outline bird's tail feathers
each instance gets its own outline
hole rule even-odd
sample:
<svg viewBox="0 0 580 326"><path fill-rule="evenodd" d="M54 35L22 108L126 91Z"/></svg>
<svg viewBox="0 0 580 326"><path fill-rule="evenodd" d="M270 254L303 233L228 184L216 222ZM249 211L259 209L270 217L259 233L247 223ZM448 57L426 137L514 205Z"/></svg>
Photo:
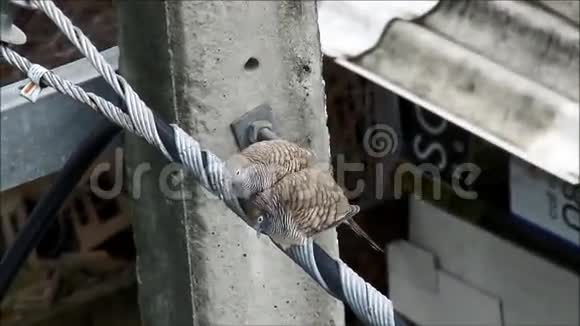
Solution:
<svg viewBox="0 0 580 326"><path fill-rule="evenodd" d="M384 249L382 248L373 240L370 237L354 220L350 219L349 219L345 221L352 230L359 236L363 238L369 243L372 248L382 253L384 253Z"/></svg>
<svg viewBox="0 0 580 326"><path fill-rule="evenodd" d="M348 220L349 219L353 218L354 216L360 212L360 207L357 205L350 205L350 208L346 215L345 213L344 219Z"/></svg>

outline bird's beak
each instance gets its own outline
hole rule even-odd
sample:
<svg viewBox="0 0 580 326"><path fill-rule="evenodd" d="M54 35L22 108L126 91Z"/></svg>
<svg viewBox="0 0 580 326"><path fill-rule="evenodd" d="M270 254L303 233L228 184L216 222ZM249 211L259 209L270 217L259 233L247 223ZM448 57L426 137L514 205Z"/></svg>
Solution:
<svg viewBox="0 0 580 326"><path fill-rule="evenodd" d="M256 235L258 239L259 239L262 233L261 230L260 224L256 224L254 227L254 228L256 231Z"/></svg>

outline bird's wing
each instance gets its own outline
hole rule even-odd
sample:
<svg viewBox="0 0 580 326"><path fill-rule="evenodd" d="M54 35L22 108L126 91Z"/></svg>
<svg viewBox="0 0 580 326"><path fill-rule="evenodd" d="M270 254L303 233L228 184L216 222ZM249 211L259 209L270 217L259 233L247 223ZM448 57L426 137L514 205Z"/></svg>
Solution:
<svg viewBox="0 0 580 326"><path fill-rule="evenodd" d="M285 188L283 192L284 207L289 210L292 214L293 223L306 234L309 236L323 231L334 226L342 220L353 215L354 211L341 189L327 172L316 169L308 169L292 174L280 181L280 186Z"/></svg>

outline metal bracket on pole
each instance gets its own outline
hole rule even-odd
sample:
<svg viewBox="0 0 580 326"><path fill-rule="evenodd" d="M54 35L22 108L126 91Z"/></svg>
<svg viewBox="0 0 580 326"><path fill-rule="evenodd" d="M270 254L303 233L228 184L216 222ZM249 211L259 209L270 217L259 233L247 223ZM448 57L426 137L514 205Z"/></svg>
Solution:
<svg viewBox="0 0 580 326"><path fill-rule="evenodd" d="M273 113L271 107L265 104L263 104L246 113L230 124L231 128L239 148L241 150L258 141L269 140L279 138L276 134L273 122Z"/></svg>

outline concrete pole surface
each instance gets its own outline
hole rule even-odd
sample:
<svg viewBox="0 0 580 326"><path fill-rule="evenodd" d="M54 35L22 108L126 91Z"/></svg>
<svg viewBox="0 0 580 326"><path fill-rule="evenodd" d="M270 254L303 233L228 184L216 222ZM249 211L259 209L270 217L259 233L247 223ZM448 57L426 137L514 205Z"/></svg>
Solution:
<svg viewBox="0 0 580 326"><path fill-rule="evenodd" d="M315 2L285 1L192 1L140 2L120 1L121 36L121 70L148 105L166 119L177 123L207 148L223 158L238 151L228 123L263 102L272 106L279 134L284 138L309 146L327 163L330 157L321 66L321 59ZM225 207L221 201L203 189L190 177L172 189L166 175L167 163L156 150L134 137L127 137L126 174L130 194L136 197L133 202L135 239L138 251L137 263L141 311L145 325L344 325L343 305L322 290L304 271L270 243L267 237L257 238L254 231ZM335 230L319 236L318 241L333 255L339 255ZM168 195L192 193L191 199L171 200Z"/></svg>

